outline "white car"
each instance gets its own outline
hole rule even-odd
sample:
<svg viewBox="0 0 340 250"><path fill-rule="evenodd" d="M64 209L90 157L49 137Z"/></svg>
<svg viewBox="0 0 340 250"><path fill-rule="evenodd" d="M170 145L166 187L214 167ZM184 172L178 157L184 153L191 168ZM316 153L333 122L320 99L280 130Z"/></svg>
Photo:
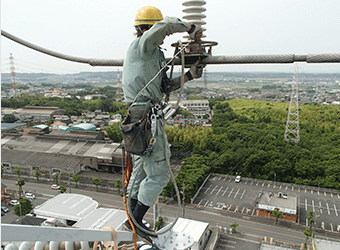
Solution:
<svg viewBox="0 0 340 250"><path fill-rule="evenodd" d="M35 195L34 195L31 193L26 193L25 196L26 198L34 200L32 199L35 199Z"/></svg>
<svg viewBox="0 0 340 250"><path fill-rule="evenodd" d="M55 184L51 185L51 188L55 190L58 190L60 186L59 186Z"/></svg>
<svg viewBox="0 0 340 250"><path fill-rule="evenodd" d="M20 204L19 203L19 201L17 200L11 200L9 204L13 206Z"/></svg>
<svg viewBox="0 0 340 250"><path fill-rule="evenodd" d="M239 183L241 180L241 176L236 176L235 181L237 183Z"/></svg>

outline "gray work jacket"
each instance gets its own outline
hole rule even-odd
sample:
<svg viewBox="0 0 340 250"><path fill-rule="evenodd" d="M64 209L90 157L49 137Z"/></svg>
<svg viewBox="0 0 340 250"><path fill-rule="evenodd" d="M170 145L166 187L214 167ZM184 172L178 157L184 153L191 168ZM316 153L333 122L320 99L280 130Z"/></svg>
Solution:
<svg viewBox="0 0 340 250"><path fill-rule="evenodd" d="M164 38L174 33L188 31L189 23L173 17L167 17L163 20L158 22L154 25L140 37L136 38L131 44L127 52L123 67L122 86L126 102L129 106L132 103L136 96L142 89L158 72L164 64L165 60L163 52L161 51L159 47L163 42ZM162 101L164 93L161 90L162 74L159 74L138 97L144 99L149 99L157 101ZM179 79L174 79L178 86Z"/></svg>

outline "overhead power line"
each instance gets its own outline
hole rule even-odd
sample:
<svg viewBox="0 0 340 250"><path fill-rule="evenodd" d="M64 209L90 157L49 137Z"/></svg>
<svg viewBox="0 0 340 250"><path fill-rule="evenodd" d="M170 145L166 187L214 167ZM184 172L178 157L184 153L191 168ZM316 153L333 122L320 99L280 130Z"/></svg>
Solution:
<svg viewBox="0 0 340 250"><path fill-rule="evenodd" d="M340 63L340 53L330 53L326 54L313 54L303 55L287 54L265 55L250 55L228 56L209 56L202 59L202 64L272 64L278 64L299 62L316 63ZM44 48L28 42L13 35L1 29L1 35L2 35L11 40L27 47L38 51L58 58L75 62L83 63L88 64L92 66L123 66L124 59L100 59L88 58L76 57L67 55ZM181 65L180 58L176 58L174 61L174 65ZM166 59L170 61L170 58Z"/></svg>

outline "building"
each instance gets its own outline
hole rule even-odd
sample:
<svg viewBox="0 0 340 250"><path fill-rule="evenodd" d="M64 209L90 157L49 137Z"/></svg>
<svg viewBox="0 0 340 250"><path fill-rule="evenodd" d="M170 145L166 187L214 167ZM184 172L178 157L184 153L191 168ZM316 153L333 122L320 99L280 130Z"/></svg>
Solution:
<svg viewBox="0 0 340 250"><path fill-rule="evenodd" d="M182 100L179 105L181 108L186 110L191 113L196 117L194 118L203 118L204 116L208 118L209 119L211 119L211 111L208 100Z"/></svg>
<svg viewBox="0 0 340 250"><path fill-rule="evenodd" d="M182 218L178 218L178 219L173 229L175 231L185 233L186 235L190 235L192 236L194 240L194 244L191 249L196 250L201 250L205 249L205 246L209 238L209 223L198 221Z"/></svg>
<svg viewBox="0 0 340 250"><path fill-rule="evenodd" d="M314 239L315 249L318 250L336 250L340 249L340 242L333 241L322 239Z"/></svg>
<svg viewBox="0 0 340 250"><path fill-rule="evenodd" d="M20 168L23 175L28 176L33 178L34 171L37 170L42 173L40 177L50 179L53 173L59 173L61 180L68 180L71 175L80 173L82 171L98 171L112 173L120 171L122 164L122 154L119 143L112 143L108 140L105 140L102 132L81 130L62 131L54 130L50 134L46 134L34 136L25 135L19 136L6 136L2 138L1 156L1 163L4 167L4 174L15 174L15 169Z"/></svg>
<svg viewBox="0 0 340 250"><path fill-rule="evenodd" d="M123 210L99 207L98 202L87 196L79 194L75 194L63 193L65 194L60 194L48 200L35 208L32 213L36 219L34 223L39 222L41 226L56 227L63 227L67 226L80 229L96 229L98 230L109 227L119 231L123 230L122 226L127 218L126 212ZM179 218L171 230L159 237L154 239L156 245L163 249L177 249L176 247L166 248L166 245L171 246L179 242L174 242L174 238L179 237L180 240L189 239L189 249L198 250L202 250L207 242L209 237L209 225L208 223L187 219ZM133 240L133 236L131 232L131 243Z"/></svg>
<svg viewBox="0 0 340 250"><path fill-rule="evenodd" d="M64 115L67 111L58 107L53 107L33 106L26 106L26 107L22 109L18 109L17 114L23 119L31 118L35 121L46 122L50 120L52 120L54 115Z"/></svg>
<svg viewBox="0 0 340 250"><path fill-rule="evenodd" d="M84 98L86 100L92 100L94 98L101 99L102 98L106 98L107 96L106 95L98 94L94 94L90 95L85 95Z"/></svg>
<svg viewBox="0 0 340 250"><path fill-rule="evenodd" d="M271 212L276 208L280 209L278 210L282 212L283 212L284 217L282 219L296 222L297 216L297 197L290 197L280 192L277 194L273 194L271 191L270 193L266 192L262 192L259 201L257 205L257 215L269 217L272 217Z"/></svg>
<svg viewBox="0 0 340 250"><path fill-rule="evenodd" d="M26 125L26 123L1 123L1 135L2 135L10 133L16 133L23 130L23 129Z"/></svg>

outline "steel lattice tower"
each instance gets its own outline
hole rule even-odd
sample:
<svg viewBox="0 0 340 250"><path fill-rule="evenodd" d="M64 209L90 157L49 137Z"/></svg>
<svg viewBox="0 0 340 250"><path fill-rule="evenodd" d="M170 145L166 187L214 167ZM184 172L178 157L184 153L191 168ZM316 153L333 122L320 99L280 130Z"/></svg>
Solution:
<svg viewBox="0 0 340 250"><path fill-rule="evenodd" d="M203 74L204 84L204 88L207 89L207 71L205 67L204 70Z"/></svg>
<svg viewBox="0 0 340 250"><path fill-rule="evenodd" d="M290 141L290 142L298 144L300 140L299 127L299 115L298 94L298 84L296 80L296 75L294 75L292 85L292 89L290 102L287 121L286 125L286 129L284 135L285 140L288 142Z"/></svg>
<svg viewBox="0 0 340 250"><path fill-rule="evenodd" d="M14 64L14 58L11 52L10 55L10 62L11 78L11 87L14 91L16 96L16 90L18 87L17 83L16 82L16 78L15 78L16 76Z"/></svg>

